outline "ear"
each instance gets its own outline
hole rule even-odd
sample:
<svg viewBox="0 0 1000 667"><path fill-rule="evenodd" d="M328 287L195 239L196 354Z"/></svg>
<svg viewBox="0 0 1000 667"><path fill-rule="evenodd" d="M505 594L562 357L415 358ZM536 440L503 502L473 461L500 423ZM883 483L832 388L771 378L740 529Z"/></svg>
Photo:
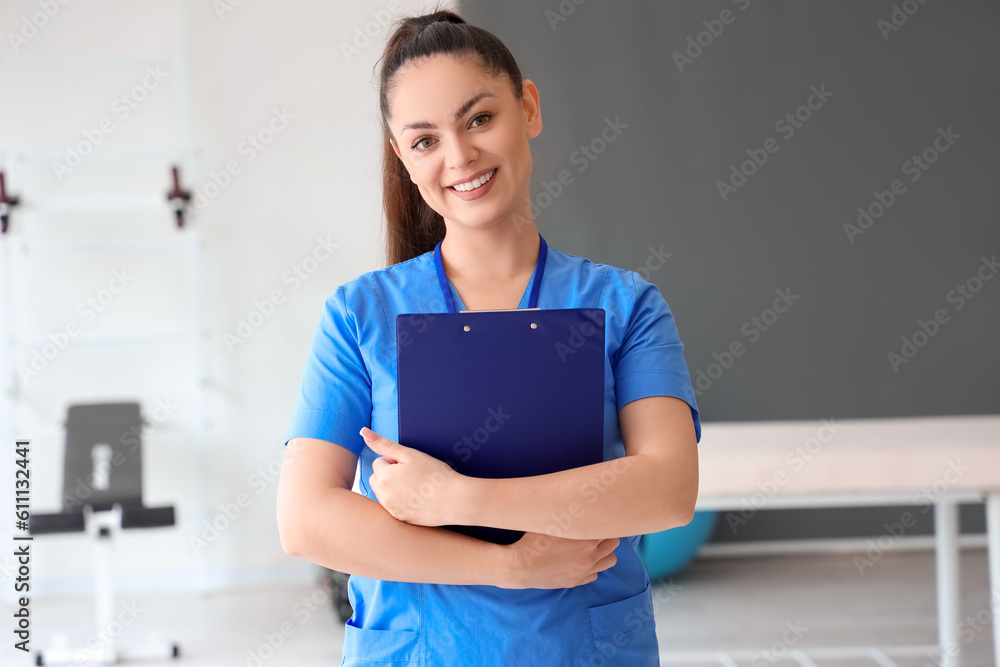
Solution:
<svg viewBox="0 0 1000 667"><path fill-rule="evenodd" d="M534 138L541 132L542 126L538 89L532 81L528 79L524 79L522 85L522 108L525 115L525 120L528 131L528 138Z"/></svg>
<svg viewBox="0 0 1000 667"><path fill-rule="evenodd" d="M397 144L394 139L389 139L389 142L393 150L397 156L400 160L402 162L401 152ZM406 169L408 176L410 171L404 165L404 169ZM413 181L412 176L409 176L411 181Z"/></svg>

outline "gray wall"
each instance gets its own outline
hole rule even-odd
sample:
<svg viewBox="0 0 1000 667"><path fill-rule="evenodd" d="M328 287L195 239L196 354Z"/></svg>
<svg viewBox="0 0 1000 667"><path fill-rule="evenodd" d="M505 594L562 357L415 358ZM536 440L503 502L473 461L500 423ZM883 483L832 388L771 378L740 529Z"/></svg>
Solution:
<svg viewBox="0 0 1000 667"><path fill-rule="evenodd" d="M533 191L538 227L550 244L564 251L636 270L659 248L672 255L650 274L675 314L694 382L702 370L699 403L704 421L857 418L995 413L1000 411L1000 279L977 282L977 270L992 278L999 269L981 267L1000 252L997 200L1000 135L1000 3L971 0L940 2L764 2L760 0L685 2L472 1L459 8L466 20L492 31L509 45L523 72L539 89L544 130L533 142ZM882 522L898 519L901 508L761 512L736 535L720 521L712 541L880 534ZM915 355L893 367L888 356L937 314L942 322ZM799 298L764 331L752 321L771 306L780 288ZM748 149L767 161L724 196L719 187L748 156ZM877 211L875 190L895 199L878 218L849 238L845 225L857 225L859 206ZM963 507L964 532L983 530L981 506ZM726 369L709 367L737 341L744 351ZM622 126L603 147L599 140L609 118ZM678 67L677 59L699 35L703 46ZM580 148L593 142L600 154L585 158ZM924 169L909 161L929 148ZM911 534L930 531L931 514ZM799 112L798 128L780 119ZM567 169L561 192L550 185ZM969 299L955 290L971 281Z"/></svg>

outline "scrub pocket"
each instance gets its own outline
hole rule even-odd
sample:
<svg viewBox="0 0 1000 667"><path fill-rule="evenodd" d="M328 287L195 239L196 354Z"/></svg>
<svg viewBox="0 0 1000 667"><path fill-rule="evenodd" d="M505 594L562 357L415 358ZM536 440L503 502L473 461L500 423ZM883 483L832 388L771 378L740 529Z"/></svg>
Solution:
<svg viewBox="0 0 1000 667"><path fill-rule="evenodd" d="M593 640L593 665L600 667L619 666L637 667L642 666L659 666L659 651L656 636L650 584L641 593L613 603L588 608Z"/></svg>
<svg viewBox="0 0 1000 667"><path fill-rule="evenodd" d="M371 666L372 662L386 663L394 665L418 665L419 657L419 632L415 630L381 630L362 628L352 625L349 620L344 626L345 632L342 666L366 665Z"/></svg>

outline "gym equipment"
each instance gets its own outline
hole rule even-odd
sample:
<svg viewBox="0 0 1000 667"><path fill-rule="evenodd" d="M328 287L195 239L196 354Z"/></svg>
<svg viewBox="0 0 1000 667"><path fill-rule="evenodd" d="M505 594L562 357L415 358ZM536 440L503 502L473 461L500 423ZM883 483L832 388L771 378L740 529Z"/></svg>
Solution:
<svg viewBox="0 0 1000 667"><path fill-rule="evenodd" d="M139 403L73 404L68 409L63 475L62 512L30 514L28 531L32 535L75 532L85 532L94 539L96 575L95 579L96 623L98 646L76 649L48 649L36 653L36 664L112 664L119 661L180 656L180 649L176 643L147 642L122 651L116 647L116 638L107 631L115 624L112 560L114 540L119 530L175 526L174 506L144 507L142 499L142 420Z"/></svg>
<svg viewBox="0 0 1000 667"><path fill-rule="evenodd" d="M346 623L353 615L353 608L350 602L349 595L349 574L329 569L325 569L325 575L329 582L333 609L336 614L342 623Z"/></svg>
<svg viewBox="0 0 1000 667"><path fill-rule="evenodd" d="M701 547L711 536L717 520L717 511L696 511L691 522L684 526L641 536L637 550L651 581L666 578L680 571L692 561Z"/></svg>
<svg viewBox="0 0 1000 667"><path fill-rule="evenodd" d="M14 206L18 205L19 201L18 197L11 195L9 196L6 191L6 184L4 172L0 171L0 233L6 234L8 230L10 217L10 212Z"/></svg>
<svg viewBox="0 0 1000 667"><path fill-rule="evenodd" d="M182 190L180 185L179 168L176 166L171 167L173 188L165 195L175 214L177 227L181 228L185 225L184 215L185 209L191 199L191 195L190 191Z"/></svg>

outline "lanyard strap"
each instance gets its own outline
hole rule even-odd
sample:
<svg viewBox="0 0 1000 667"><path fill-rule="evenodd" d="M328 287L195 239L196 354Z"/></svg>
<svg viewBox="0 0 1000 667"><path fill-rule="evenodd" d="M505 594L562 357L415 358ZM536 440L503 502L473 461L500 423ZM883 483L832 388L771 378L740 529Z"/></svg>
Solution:
<svg viewBox="0 0 1000 667"><path fill-rule="evenodd" d="M547 255L547 244L539 232L539 254L534 274L532 287L527 308L536 308L540 286L544 270L545 262ZM437 274L440 286L449 312L453 313L457 312L447 278L444 271L440 248L442 242L439 241L434 250L434 256Z"/></svg>

